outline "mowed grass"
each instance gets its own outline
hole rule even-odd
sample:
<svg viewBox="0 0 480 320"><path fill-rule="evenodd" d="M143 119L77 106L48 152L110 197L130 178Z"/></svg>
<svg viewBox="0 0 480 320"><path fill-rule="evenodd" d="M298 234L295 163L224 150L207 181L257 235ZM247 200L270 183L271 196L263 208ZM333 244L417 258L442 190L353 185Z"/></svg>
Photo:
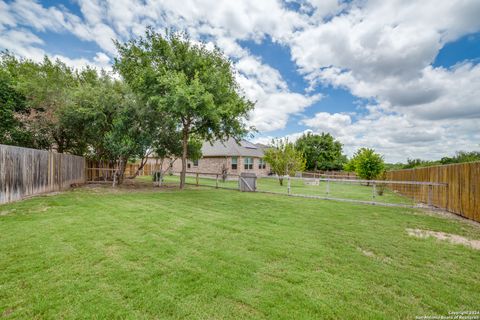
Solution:
<svg viewBox="0 0 480 320"><path fill-rule="evenodd" d="M312 196L364 201L406 205L414 205L413 200L392 191L386 188L382 195L376 193L374 198L374 194L372 185L363 185L352 180L352 182L340 182L332 181L330 182L320 181L318 185L307 184L308 180L304 180L293 178L290 181L291 188L290 193L296 195ZM288 193L287 180L285 179L283 185L280 185L278 179L274 177L263 177L257 179L257 190L267 192ZM217 180L215 176L199 176L198 181L199 185L206 186L218 186L224 188L238 189L238 182L237 177L230 177L224 182L220 179ZM179 183L179 176L174 175L170 176L168 174L163 180L167 183ZM194 185L198 182L195 176L190 175L186 177L186 182ZM152 177L148 176L138 177L143 181L151 181Z"/></svg>
<svg viewBox="0 0 480 320"><path fill-rule="evenodd" d="M480 239L479 228L461 221L426 214L409 209L383 207L252 193L191 187L187 190L142 190L94 188L83 188L53 196L38 197L0 207L0 318L73 319L178 319L182 318L211 319L410 319L422 315L447 315L449 311L479 310L480 274L480 252L467 247L431 239L421 239L408 236L405 228L417 228L458 234L473 239Z"/></svg>

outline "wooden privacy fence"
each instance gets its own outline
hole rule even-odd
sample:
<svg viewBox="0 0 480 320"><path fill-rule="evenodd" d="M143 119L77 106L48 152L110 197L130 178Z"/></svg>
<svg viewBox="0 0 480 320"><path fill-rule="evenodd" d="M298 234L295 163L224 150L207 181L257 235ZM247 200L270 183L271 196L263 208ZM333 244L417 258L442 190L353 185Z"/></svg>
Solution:
<svg viewBox="0 0 480 320"><path fill-rule="evenodd" d="M18 200L31 195L61 190L69 187L73 184L85 183L85 158L78 156L55 153L46 151L5 145L0 145L0 204Z"/></svg>
<svg viewBox="0 0 480 320"><path fill-rule="evenodd" d="M447 188L417 186L413 193L409 194L410 191L402 190L402 186L393 186L394 190L407 196L419 198L415 201L424 202L428 201L429 194L433 194L433 205L446 210L476 221L480 222L480 162L465 163L401 170L396 170L387 172L387 180L414 181L425 181L443 183L447 184Z"/></svg>
<svg viewBox="0 0 480 320"><path fill-rule="evenodd" d="M105 161L99 161L87 160L85 170L85 179L90 182L95 181L99 182L104 181L112 181L115 170L115 165L113 162ZM155 166L155 164L147 163L139 172L139 176L145 176L152 175L155 170L159 170L159 165ZM135 163L128 163L125 167L125 172L124 174L126 178L130 177L134 175L138 169L140 165Z"/></svg>

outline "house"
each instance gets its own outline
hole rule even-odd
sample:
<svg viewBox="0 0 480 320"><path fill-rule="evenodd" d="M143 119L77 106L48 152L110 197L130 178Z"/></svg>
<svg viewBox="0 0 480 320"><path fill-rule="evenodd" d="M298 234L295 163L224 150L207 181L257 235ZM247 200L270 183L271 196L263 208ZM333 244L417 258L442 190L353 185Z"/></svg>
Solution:
<svg viewBox="0 0 480 320"><path fill-rule="evenodd" d="M187 172L194 173L204 173L221 174L223 167L227 169L228 174L233 174L238 175L243 172L251 172L257 174L257 176L264 176L270 174L270 166L264 161L264 150L268 147L260 144L255 144L245 140L241 140L238 144L233 138L226 141L216 141L211 144L209 142L205 142L202 147L202 158L196 161L188 160L187 165ZM171 170L176 173L181 172L181 159L177 159L171 166Z"/></svg>

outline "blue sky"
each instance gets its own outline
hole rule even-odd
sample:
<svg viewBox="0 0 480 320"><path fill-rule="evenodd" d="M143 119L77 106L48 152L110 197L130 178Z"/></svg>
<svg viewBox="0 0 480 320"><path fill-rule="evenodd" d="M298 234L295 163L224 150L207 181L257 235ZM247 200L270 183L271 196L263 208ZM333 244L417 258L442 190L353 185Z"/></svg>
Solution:
<svg viewBox="0 0 480 320"><path fill-rule="evenodd" d="M467 61L471 61L474 63L478 63L480 58L480 33L473 33L464 36L457 40L446 44L439 52L434 61L433 66L438 67L444 67L448 68L460 62Z"/></svg>
<svg viewBox="0 0 480 320"><path fill-rule="evenodd" d="M148 24L161 32L166 28L187 31L193 39L208 41L218 46L235 62L239 83L247 96L258 103L249 122L260 130L253 140L265 143L274 137L289 137L292 141L306 131L331 133L341 141L348 155L360 147L371 147L382 153L388 162L404 161L408 158L436 159L459 150L480 150L478 123L480 114L480 1L439 1L427 0L409 6L404 2L313 0L294 1L266 0L262 1L246 0L240 2L200 0L148 2L132 0L0 1L0 49L8 49L18 56L38 60L46 55L63 60L73 67L81 68L88 64L110 70L115 51L111 38L124 41L142 34Z"/></svg>

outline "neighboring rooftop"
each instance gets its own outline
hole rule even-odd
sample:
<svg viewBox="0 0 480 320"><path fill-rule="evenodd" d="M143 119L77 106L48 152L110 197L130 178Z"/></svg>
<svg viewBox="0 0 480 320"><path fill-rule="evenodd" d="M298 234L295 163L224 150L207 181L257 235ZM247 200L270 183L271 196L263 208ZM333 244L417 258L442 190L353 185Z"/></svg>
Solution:
<svg viewBox="0 0 480 320"><path fill-rule="evenodd" d="M257 145L245 140L241 140L238 144L232 137L228 141L216 141L212 143L204 142L202 149L202 153L203 157L228 156L237 156L260 157L264 157L264 150L265 146L261 145Z"/></svg>

